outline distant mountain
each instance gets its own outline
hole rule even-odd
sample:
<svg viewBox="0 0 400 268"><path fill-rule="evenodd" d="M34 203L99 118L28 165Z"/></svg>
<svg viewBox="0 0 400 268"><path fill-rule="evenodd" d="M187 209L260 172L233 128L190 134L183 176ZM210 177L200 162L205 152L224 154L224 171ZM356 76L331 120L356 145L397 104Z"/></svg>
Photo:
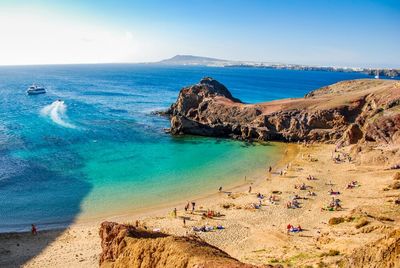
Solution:
<svg viewBox="0 0 400 268"><path fill-rule="evenodd" d="M215 66L224 66L228 65L233 62L225 60L207 57L196 56L190 55L176 55L174 57L157 62L157 64L174 65L194 65Z"/></svg>
<svg viewBox="0 0 400 268"><path fill-rule="evenodd" d="M197 66L206 66L240 68L257 68L280 69L292 70L315 71L342 72L358 72L367 74L373 76L377 75L383 77L392 77L390 78L400 77L400 69L376 68L366 68L344 67L316 66L312 66L297 64L288 64L275 62L235 61L214 58L189 55L176 55L174 57L157 62L149 63L152 64L174 65Z"/></svg>
<svg viewBox="0 0 400 268"><path fill-rule="evenodd" d="M270 66L278 63L264 62L242 61L237 61L205 57L190 55L176 55L174 57L156 62L153 64L176 65L197 65L206 66L229 67L243 67L241 66L248 67L263 67Z"/></svg>

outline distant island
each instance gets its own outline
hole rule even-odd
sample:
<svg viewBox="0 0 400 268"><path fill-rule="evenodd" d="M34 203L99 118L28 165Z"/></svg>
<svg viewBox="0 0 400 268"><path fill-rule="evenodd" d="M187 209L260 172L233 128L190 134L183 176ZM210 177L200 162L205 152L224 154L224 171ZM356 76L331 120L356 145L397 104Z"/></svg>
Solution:
<svg viewBox="0 0 400 268"><path fill-rule="evenodd" d="M373 76L380 76L393 78L400 76L400 69L386 68L370 68L348 67L320 66L314 66L295 64L289 64L273 62L238 61L236 61L191 55L177 55L171 58L152 63L154 64L171 65L196 66L223 67L228 67L233 68L237 67L246 68L258 68L277 69L292 70L315 71L338 72L355 72L364 73Z"/></svg>
<svg viewBox="0 0 400 268"><path fill-rule="evenodd" d="M173 65L196 65L215 66L224 66L230 62L230 61L208 57L204 57L189 55L176 55L174 57L157 62L158 64Z"/></svg>

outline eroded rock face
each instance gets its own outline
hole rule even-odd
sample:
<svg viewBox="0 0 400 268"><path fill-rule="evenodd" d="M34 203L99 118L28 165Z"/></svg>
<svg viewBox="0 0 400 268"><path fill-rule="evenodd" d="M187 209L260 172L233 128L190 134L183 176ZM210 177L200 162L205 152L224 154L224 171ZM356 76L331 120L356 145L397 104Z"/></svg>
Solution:
<svg viewBox="0 0 400 268"><path fill-rule="evenodd" d="M400 267L400 228L392 232L384 237L374 242L361 247L358 249L354 250L353 254L352 254L345 258L342 267L358 267L362 268L369 267Z"/></svg>
<svg viewBox="0 0 400 268"><path fill-rule="evenodd" d="M161 233L138 229L133 226L109 222L102 222L99 233L100 234L102 251L100 258L100 267L124 267L128 268L150 267L154 268L161 267L180 268L201 267L206 268L210 267L233 268L255 268L256 266L242 263L217 248L206 243L196 238L184 237L177 237ZM262 267L274 267L268 265Z"/></svg>
<svg viewBox="0 0 400 268"><path fill-rule="evenodd" d="M341 82L309 93L303 98L283 100L251 105L245 104L234 98L225 86L210 77L201 80L199 84L183 88L180 92L177 100L171 107L169 111L171 118L171 133L175 135L188 134L208 136L227 137L244 140L281 141L314 141L344 145L356 144L362 142L376 142L388 144L400 142L400 82L388 80L374 80L366 79Z"/></svg>

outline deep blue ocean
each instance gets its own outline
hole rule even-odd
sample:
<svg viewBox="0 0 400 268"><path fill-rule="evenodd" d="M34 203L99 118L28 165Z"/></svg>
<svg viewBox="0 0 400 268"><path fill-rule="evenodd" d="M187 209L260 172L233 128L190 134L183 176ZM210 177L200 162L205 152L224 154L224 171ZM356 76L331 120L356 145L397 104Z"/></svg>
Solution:
<svg viewBox="0 0 400 268"><path fill-rule="evenodd" d="M168 119L153 115L152 111L165 109L176 100L179 91L182 87L196 83L204 76L211 76L227 86L234 96L248 103L259 102L291 97L300 97L309 91L343 80L369 77L358 73L346 73L278 70L246 68L179 67L125 64L109 64L105 65L71 65L0 67L0 232L28 230L31 223L37 224L40 229L64 226L77 219L102 218L143 208L161 205L176 200L185 200L217 189L222 185L232 185L253 174L253 170L265 168L279 157L279 145L250 145L236 141L199 137L171 137L162 130L170 125ZM48 93L29 97L25 91L32 82L44 85Z"/></svg>

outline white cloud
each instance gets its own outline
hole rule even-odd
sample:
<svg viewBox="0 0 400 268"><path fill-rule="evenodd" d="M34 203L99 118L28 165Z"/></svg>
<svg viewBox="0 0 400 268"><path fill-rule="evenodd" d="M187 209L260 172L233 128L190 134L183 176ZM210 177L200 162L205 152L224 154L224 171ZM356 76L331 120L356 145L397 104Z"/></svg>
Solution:
<svg viewBox="0 0 400 268"><path fill-rule="evenodd" d="M117 29L109 28L91 23L78 21L74 18L68 18L41 13L22 12L8 12L4 10L0 12L0 65L31 64L64 63L85 63L108 62L127 62L138 59L138 55L142 54L141 50L146 48L145 44L146 40L135 39L133 33L129 31L121 31Z"/></svg>
<svg viewBox="0 0 400 268"><path fill-rule="evenodd" d="M127 40L133 40L133 36L132 32L128 31L126 33L125 31L125 36Z"/></svg>

